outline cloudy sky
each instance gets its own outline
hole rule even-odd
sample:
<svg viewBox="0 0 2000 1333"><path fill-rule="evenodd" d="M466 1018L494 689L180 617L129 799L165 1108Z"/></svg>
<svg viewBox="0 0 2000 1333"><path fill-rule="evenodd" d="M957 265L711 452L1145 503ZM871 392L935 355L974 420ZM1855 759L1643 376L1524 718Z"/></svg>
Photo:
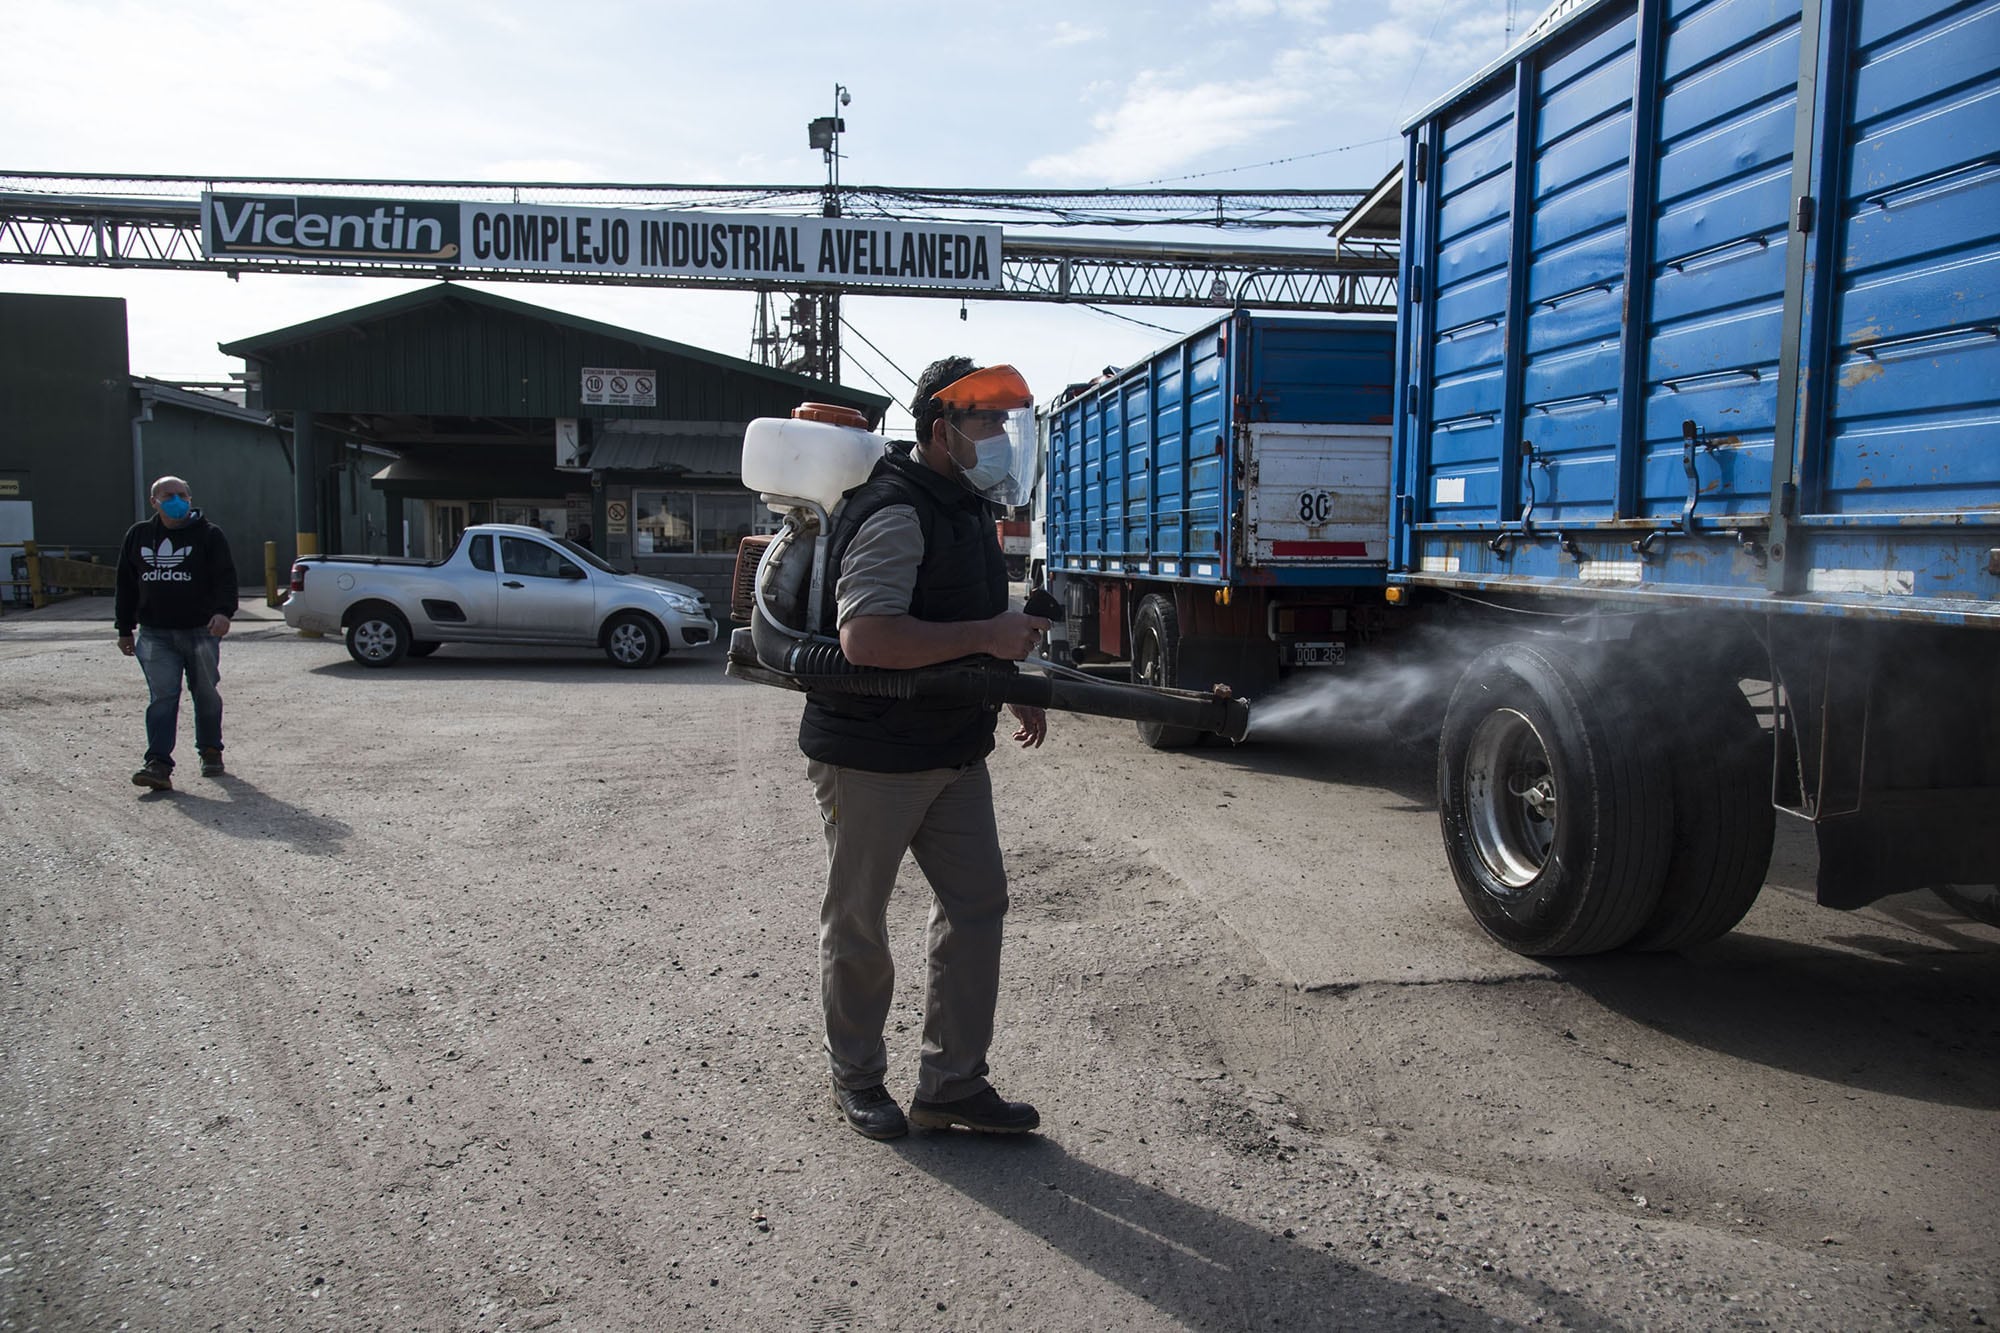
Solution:
<svg viewBox="0 0 2000 1333"><path fill-rule="evenodd" d="M846 4L480 0L152 0L86 3L0 5L0 48L10 53L0 91L0 170L347 178L819 184L825 165L806 143L805 122L830 112L835 82L850 89L842 179L855 184L972 187L1204 186L1366 189L1394 162L1400 123L1495 57L1534 18L1536 0L1174 0L1132 3L1036 0L989 6L850 0ZM972 302L962 322L957 302L854 297L842 312L882 353L848 340L848 383L907 395L906 373L949 351L1020 365L1040 392L1147 352L1207 314L1114 306L1129 319L1078 307ZM395 280L127 273L14 264L0 272L0 289L122 296L127 300L134 372L170 378L222 378L237 368L215 345L402 293L416 285ZM749 354L752 294L498 283L487 290L736 355ZM1196 238L1291 244L1321 241L1318 233L1235 234Z"/></svg>

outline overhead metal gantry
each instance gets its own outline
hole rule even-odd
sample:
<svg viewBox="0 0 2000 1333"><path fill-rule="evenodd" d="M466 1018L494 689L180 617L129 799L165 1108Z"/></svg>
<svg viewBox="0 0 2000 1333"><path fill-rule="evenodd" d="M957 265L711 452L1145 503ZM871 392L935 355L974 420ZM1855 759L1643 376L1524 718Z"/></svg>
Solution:
<svg viewBox="0 0 2000 1333"><path fill-rule="evenodd" d="M203 253L199 192L339 191L388 199L432 199L675 210L820 212L824 189L792 186L678 186L247 180L0 173L0 263L215 272L466 279L775 291L801 288L746 278L494 268L467 261L443 266L403 260L350 260L279 256L210 258ZM1003 240L1000 288L970 294L961 288L876 282L847 289L851 294L1173 307L1231 307L1334 313L1387 313L1395 310L1395 248L1387 241L1318 248L1009 236ZM1329 232L1362 197L1362 191L1057 191L943 190L842 186L844 216L1068 227L1205 226L1248 229L1313 228Z"/></svg>

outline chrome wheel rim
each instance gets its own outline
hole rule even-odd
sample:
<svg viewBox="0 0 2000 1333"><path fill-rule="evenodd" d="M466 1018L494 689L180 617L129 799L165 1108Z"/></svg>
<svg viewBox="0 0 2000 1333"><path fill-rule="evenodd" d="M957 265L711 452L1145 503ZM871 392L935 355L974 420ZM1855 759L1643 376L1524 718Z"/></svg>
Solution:
<svg viewBox="0 0 2000 1333"><path fill-rule="evenodd" d="M362 656L372 661L378 661L386 658L394 652L398 639L395 629L387 623L379 620L368 620L357 625L355 629L355 647Z"/></svg>
<svg viewBox="0 0 2000 1333"><path fill-rule="evenodd" d="M609 643L613 655L622 663L633 663L642 660L649 647L648 636L643 628L631 622L624 622L610 630Z"/></svg>
<svg viewBox="0 0 2000 1333"><path fill-rule="evenodd" d="M1532 722L1516 709L1498 709L1483 720L1472 737L1464 763L1467 817L1475 850L1493 877L1509 889L1523 889L1538 877L1547 864L1560 824L1559 797L1547 746Z"/></svg>

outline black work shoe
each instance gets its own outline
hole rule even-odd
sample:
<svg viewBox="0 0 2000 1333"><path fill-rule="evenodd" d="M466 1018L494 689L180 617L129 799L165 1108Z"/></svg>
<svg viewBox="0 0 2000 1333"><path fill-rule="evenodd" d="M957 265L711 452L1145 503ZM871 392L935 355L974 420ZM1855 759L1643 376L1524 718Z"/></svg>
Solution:
<svg viewBox="0 0 2000 1333"><path fill-rule="evenodd" d="M226 773L221 750L205 750L199 752L201 775L205 777L219 777Z"/></svg>
<svg viewBox="0 0 2000 1333"><path fill-rule="evenodd" d="M901 1137L908 1132L908 1122L902 1110L881 1085L855 1090L845 1089L835 1085L833 1090L835 1104L849 1125L857 1132L872 1139L885 1140Z"/></svg>
<svg viewBox="0 0 2000 1333"><path fill-rule="evenodd" d="M171 768L166 762L158 759L147 759L132 776L132 782L136 785L157 790L172 790Z"/></svg>
<svg viewBox="0 0 2000 1333"><path fill-rule="evenodd" d="M936 1102L919 1098L913 1099L908 1117L911 1123L927 1129L945 1129L955 1125L965 1127L976 1132L1006 1134L1031 1132L1039 1127L1039 1113L1028 1103L1005 1101L990 1087L970 1096L950 1101Z"/></svg>

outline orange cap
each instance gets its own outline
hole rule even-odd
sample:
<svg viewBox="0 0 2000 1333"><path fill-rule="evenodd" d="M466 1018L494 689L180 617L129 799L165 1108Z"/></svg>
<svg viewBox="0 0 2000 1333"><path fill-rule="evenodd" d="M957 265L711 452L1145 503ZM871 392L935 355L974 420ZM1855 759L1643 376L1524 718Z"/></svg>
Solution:
<svg viewBox="0 0 2000 1333"><path fill-rule="evenodd" d="M1002 364L975 371L937 390L932 396L934 401L953 411L1005 411L1033 406L1033 396L1024 378L1013 366Z"/></svg>
<svg viewBox="0 0 2000 1333"><path fill-rule="evenodd" d="M868 419L860 410L851 407L817 402L804 402L792 410L792 418L866 430L868 426Z"/></svg>

